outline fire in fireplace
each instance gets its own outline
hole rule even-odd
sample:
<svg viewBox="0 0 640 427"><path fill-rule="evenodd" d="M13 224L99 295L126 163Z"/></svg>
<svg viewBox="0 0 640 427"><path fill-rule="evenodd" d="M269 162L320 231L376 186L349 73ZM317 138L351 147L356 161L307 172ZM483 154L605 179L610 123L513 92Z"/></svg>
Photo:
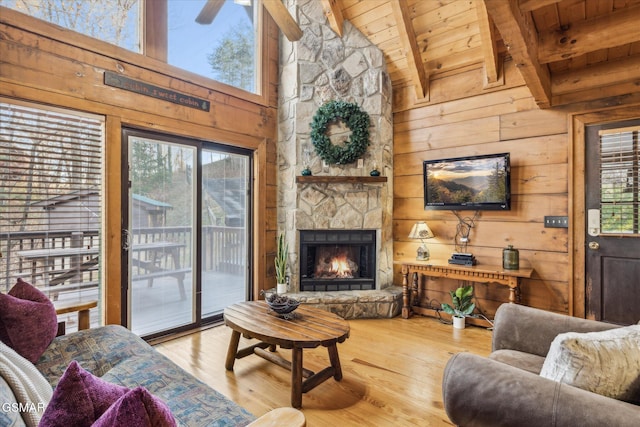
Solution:
<svg viewBox="0 0 640 427"><path fill-rule="evenodd" d="M307 291L369 290L375 288L375 278L376 234L375 230L300 230L300 291Z"/></svg>
<svg viewBox="0 0 640 427"><path fill-rule="evenodd" d="M316 260L315 271L315 277L324 279L347 278L354 278L357 273L359 268L354 256L352 247L334 246L336 247L323 247L319 248L319 253Z"/></svg>

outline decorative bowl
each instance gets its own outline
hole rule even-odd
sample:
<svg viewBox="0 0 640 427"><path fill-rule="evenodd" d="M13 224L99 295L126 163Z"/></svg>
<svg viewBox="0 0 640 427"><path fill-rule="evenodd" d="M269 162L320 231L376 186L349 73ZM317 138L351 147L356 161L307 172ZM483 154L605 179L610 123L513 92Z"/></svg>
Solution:
<svg viewBox="0 0 640 427"><path fill-rule="evenodd" d="M283 315L290 315L299 305L299 301L290 298L284 295L279 295L274 293L267 296L265 299L267 303L272 310L278 314Z"/></svg>

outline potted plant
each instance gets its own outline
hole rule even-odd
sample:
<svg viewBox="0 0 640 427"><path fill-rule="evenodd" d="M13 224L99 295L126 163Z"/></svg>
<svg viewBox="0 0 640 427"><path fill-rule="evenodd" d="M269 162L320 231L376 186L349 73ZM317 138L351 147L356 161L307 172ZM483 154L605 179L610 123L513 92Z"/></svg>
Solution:
<svg viewBox="0 0 640 427"><path fill-rule="evenodd" d="M454 328L463 329L465 326L465 318L471 315L475 308L475 304L472 302L473 296L473 286L467 286L463 287L458 287L454 292L453 290L449 292L452 299L452 305L445 303L442 304L442 308L445 313L452 315Z"/></svg>
<svg viewBox="0 0 640 427"><path fill-rule="evenodd" d="M275 266L276 280L277 284L276 291L279 294L287 292L286 273L287 267L288 249L288 245L285 239L284 233L281 233L278 238L276 256L274 262Z"/></svg>

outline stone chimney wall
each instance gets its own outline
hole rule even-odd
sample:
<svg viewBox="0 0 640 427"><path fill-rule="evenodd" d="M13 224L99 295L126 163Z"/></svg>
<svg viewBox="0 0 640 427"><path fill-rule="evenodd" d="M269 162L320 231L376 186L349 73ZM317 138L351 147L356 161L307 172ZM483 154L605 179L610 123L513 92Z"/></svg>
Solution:
<svg viewBox="0 0 640 427"><path fill-rule="evenodd" d="M298 229L374 229L378 231L377 288L382 289L392 285L393 261L392 220L393 184L393 140L391 84L382 52L346 20L342 39L330 29L319 0L289 0L285 3L304 32L300 41L291 43L284 36L280 37L280 63L278 161L278 232L285 232L290 250L289 258L291 291L299 290ZM310 124L319 107L330 100L342 100L358 104L370 116L370 145L362 157L363 167L358 168L356 163L345 165L325 165L316 153L310 137ZM314 176L368 176L371 170L376 169L389 180L384 183L295 183L307 163ZM330 131L332 141L338 142L336 136L339 126L334 126Z"/></svg>

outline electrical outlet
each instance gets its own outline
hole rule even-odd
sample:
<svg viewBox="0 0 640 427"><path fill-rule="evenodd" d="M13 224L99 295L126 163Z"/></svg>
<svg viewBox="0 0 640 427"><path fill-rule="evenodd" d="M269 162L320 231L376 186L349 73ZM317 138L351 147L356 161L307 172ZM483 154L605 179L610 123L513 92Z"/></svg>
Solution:
<svg viewBox="0 0 640 427"><path fill-rule="evenodd" d="M566 216L545 216L544 219L544 227L547 228L568 228L568 217Z"/></svg>
<svg viewBox="0 0 640 427"><path fill-rule="evenodd" d="M359 169L364 167L364 160L361 158L357 160L357 168Z"/></svg>

